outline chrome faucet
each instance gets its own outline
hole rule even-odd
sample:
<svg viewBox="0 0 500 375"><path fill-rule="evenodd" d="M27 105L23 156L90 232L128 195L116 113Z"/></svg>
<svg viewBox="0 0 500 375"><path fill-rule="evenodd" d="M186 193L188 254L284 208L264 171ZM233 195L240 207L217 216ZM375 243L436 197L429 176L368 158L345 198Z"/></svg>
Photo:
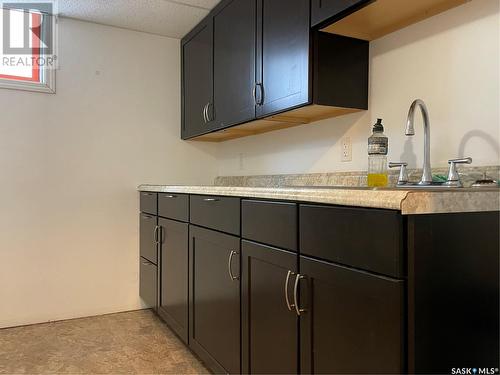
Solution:
<svg viewBox="0 0 500 375"><path fill-rule="evenodd" d="M407 122L405 133L407 136L411 136L415 135L414 123L415 111L416 107L419 107L421 110L423 119L424 135L424 149L423 172L419 185L428 185L432 184L432 174L430 160L430 123L428 111L426 106L424 102L420 99L416 99L411 105L408 113Z"/></svg>
<svg viewBox="0 0 500 375"><path fill-rule="evenodd" d="M437 182L433 183L432 173L430 161L430 123L428 111L424 102L420 99L416 99L411 105L408 114L405 132L406 136L411 136L415 135L414 122L415 110L418 106L421 111L423 119L424 135L424 149L423 172L420 182L416 183L408 182L408 174L406 170L407 162L393 162L389 163L389 168L400 167L400 173L396 187L413 188L422 188L429 187L436 188L440 187L447 188L459 188L463 186L456 168L456 164L472 164L472 158L468 157L469 158L452 159L448 161L450 166L446 182Z"/></svg>

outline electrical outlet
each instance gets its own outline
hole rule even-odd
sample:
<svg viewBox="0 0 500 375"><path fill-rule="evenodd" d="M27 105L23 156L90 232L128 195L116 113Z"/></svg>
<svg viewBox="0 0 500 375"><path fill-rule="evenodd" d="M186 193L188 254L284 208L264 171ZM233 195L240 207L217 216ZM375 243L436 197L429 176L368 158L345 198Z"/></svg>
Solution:
<svg viewBox="0 0 500 375"><path fill-rule="evenodd" d="M341 142L341 161L344 162L348 162L352 161L352 145L350 137L344 137Z"/></svg>

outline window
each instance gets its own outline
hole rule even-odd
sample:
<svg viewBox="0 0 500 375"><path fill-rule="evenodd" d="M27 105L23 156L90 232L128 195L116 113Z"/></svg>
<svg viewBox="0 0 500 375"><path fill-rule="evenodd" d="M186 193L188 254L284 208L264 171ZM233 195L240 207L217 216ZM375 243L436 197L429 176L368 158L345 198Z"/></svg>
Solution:
<svg viewBox="0 0 500 375"><path fill-rule="evenodd" d="M6 88L55 93L54 77L55 69L54 59L50 59L53 53L49 55L46 51L52 52L45 43L44 33L48 32L47 25L53 17L36 10L23 8L20 2L20 8L1 8L0 23L0 88ZM48 31L53 32L53 28Z"/></svg>

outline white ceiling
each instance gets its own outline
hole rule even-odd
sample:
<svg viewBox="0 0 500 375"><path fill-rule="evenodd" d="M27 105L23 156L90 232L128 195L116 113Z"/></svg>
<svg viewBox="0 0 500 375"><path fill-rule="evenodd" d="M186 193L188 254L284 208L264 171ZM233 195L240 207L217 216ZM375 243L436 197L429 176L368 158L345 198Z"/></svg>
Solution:
<svg viewBox="0 0 500 375"><path fill-rule="evenodd" d="M220 0L58 0L58 11L60 16L119 27L177 38L181 38L186 35Z"/></svg>

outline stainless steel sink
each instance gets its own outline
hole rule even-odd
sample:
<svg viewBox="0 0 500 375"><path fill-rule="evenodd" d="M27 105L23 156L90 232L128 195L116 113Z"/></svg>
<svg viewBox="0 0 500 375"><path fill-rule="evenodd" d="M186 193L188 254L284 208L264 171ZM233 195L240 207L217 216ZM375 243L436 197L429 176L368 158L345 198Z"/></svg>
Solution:
<svg viewBox="0 0 500 375"><path fill-rule="evenodd" d="M344 190L396 190L396 188L390 187L371 187L349 186L293 186L290 185L286 186L282 186L282 188L309 189L323 189L327 190L327 189L331 190L335 189Z"/></svg>
<svg viewBox="0 0 500 375"><path fill-rule="evenodd" d="M436 184L426 185L411 184L394 187L371 187L349 186L291 186L293 185L282 186L282 188L299 189L309 189L314 190L318 189L323 190L354 190L377 191L398 191L405 190L428 191L491 191L495 191L500 190L498 187L484 188L476 188L472 187L468 188L459 188L446 186L437 182Z"/></svg>

